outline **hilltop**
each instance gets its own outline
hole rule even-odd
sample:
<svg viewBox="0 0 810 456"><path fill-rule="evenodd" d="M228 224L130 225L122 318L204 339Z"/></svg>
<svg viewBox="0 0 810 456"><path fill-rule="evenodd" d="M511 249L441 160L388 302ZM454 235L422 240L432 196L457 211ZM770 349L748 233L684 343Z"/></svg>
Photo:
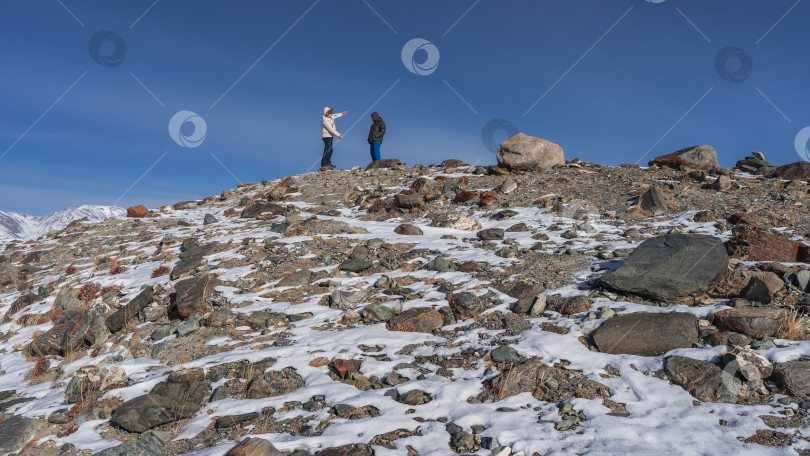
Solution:
<svg viewBox="0 0 810 456"><path fill-rule="evenodd" d="M45 455L417 455L652 454L809 454L807 411L810 407L810 351L805 314L810 302L808 187L802 164L776 168L755 153L730 170L717 168L714 150L702 145L652 160L650 167L626 165L611 167L565 159L545 144L543 154L518 165L503 147L498 166L474 167L453 159L438 165L409 167L395 160L383 160L366 169L318 172L241 185L206 198L157 208L131 207L128 218L78 222L32 241L9 241L0 250L0 406L0 452Z"/></svg>

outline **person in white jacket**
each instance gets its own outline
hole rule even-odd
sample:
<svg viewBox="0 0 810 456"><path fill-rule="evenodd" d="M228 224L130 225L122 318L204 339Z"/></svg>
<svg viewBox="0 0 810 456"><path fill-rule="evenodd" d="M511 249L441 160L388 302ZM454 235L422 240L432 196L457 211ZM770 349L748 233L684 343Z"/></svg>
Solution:
<svg viewBox="0 0 810 456"><path fill-rule="evenodd" d="M335 136L342 140L343 137L336 129L334 120L346 115L347 111L341 113L335 114L333 109L328 107L324 107L321 123L322 131L322 137L324 144L324 150L321 162L321 168L333 169L335 168L331 161L333 150L333 140Z"/></svg>

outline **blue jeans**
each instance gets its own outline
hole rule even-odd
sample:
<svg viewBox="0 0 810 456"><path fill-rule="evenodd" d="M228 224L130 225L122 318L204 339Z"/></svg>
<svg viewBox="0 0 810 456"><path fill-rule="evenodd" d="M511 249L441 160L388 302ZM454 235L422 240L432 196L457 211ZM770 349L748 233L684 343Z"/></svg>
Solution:
<svg viewBox="0 0 810 456"><path fill-rule="evenodd" d="M326 165L331 164L331 159L333 151L333 137L325 137L321 139L323 139L324 145L324 150L321 162L321 167Z"/></svg>
<svg viewBox="0 0 810 456"><path fill-rule="evenodd" d="M380 151L381 141L374 141L374 142L370 144L370 149L371 161L375 161L380 159Z"/></svg>

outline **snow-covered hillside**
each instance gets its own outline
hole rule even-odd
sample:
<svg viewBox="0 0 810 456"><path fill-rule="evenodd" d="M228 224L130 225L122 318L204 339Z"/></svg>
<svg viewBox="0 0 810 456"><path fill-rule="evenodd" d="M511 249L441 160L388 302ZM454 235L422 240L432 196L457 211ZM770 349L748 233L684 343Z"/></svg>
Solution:
<svg viewBox="0 0 810 456"><path fill-rule="evenodd" d="M123 208L112 206L83 205L62 210L43 216L35 216L19 213L0 211L0 241L12 239L34 239L48 232L65 228L70 222L85 218L89 221L97 221L125 216L126 212Z"/></svg>

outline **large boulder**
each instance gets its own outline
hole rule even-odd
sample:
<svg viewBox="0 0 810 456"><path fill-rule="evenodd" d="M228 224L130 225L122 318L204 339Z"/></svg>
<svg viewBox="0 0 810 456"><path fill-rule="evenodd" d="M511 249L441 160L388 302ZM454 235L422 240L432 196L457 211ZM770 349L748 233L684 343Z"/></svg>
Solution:
<svg viewBox="0 0 810 456"><path fill-rule="evenodd" d="M162 441L152 433L146 433L138 439L126 442L117 446L103 450L93 456L159 456L163 453L164 447L164 442Z"/></svg>
<svg viewBox="0 0 810 456"><path fill-rule="evenodd" d="M601 352L613 354L628 354L642 356L657 356L678 348L690 348L698 339L698 320L694 315L685 313L653 313L639 312L630 314L618 316L605 321L592 335L595 344Z"/></svg>
<svg viewBox="0 0 810 456"><path fill-rule="evenodd" d="M784 319L788 316L788 312L783 309L772 307L742 307L723 310L714 314L712 318L713 322L718 328L743 334L750 338L774 337L782 326Z"/></svg>
<svg viewBox="0 0 810 456"><path fill-rule="evenodd" d="M712 146L706 145L699 145L690 147L668 154L657 157L649 161L649 165L665 166L676 169L683 165L691 168L708 169L719 168L716 151Z"/></svg>
<svg viewBox="0 0 810 456"><path fill-rule="evenodd" d="M806 360L796 360L778 364L772 377L780 387L784 388L788 394L794 397L804 398L810 394L810 361Z"/></svg>
<svg viewBox="0 0 810 456"><path fill-rule="evenodd" d="M777 167L774 171L773 176L779 178L789 180L806 180L810 179L810 164L806 161L800 161Z"/></svg>
<svg viewBox="0 0 810 456"><path fill-rule="evenodd" d="M134 398L119 405L112 413L111 421L127 431L141 433L156 426L192 417L200 410L211 393L211 386L197 378L179 378L175 382L170 375L170 381L157 384L148 394Z"/></svg>
<svg viewBox="0 0 810 456"><path fill-rule="evenodd" d="M287 394L305 386L305 383L301 376L292 368L285 368L279 371L272 371L258 375L248 385L246 398L253 399L272 397Z"/></svg>
<svg viewBox="0 0 810 456"><path fill-rule="evenodd" d="M229 451L225 456L280 456L283 454L278 450L266 439L250 437L243 440Z"/></svg>
<svg viewBox="0 0 810 456"><path fill-rule="evenodd" d="M681 386L693 396L701 401L708 402L734 403L742 387L742 382L732 374L726 373L719 367L711 362L678 356L673 356L666 359L665 371L673 383Z"/></svg>
<svg viewBox="0 0 810 456"><path fill-rule="evenodd" d="M207 300L215 287L220 283L214 274L206 274L194 278L182 280L175 285L176 294L175 295L174 306L178 314L183 317L187 317L196 312L201 312L209 308Z"/></svg>
<svg viewBox="0 0 810 456"><path fill-rule="evenodd" d="M519 133L500 144L497 154L497 160L499 165L511 171L541 171L565 163L563 150L559 145L543 139Z"/></svg>
<svg viewBox="0 0 810 456"><path fill-rule="evenodd" d="M147 287L142 291L126 305L120 307L113 313L106 318L105 323L112 334L119 331L123 328L142 310L152 302L154 297L152 287Z"/></svg>
<svg viewBox="0 0 810 456"><path fill-rule="evenodd" d="M0 287L3 287L12 284L17 281L18 277L18 269L14 265L6 263L2 263L0 266Z"/></svg>
<svg viewBox="0 0 810 456"><path fill-rule="evenodd" d="M691 234L671 234L646 240L629 255L624 264L614 271L603 275L600 281L603 285L618 291L660 300L669 300L699 295L706 292L726 275L728 267L728 257L725 247L720 239L710 236Z"/></svg>
<svg viewBox="0 0 810 456"><path fill-rule="evenodd" d="M434 308L426 307L421 307L417 308L412 308L390 318L387 323L387 329L391 331L416 332L422 332L427 333L442 327L444 320L440 312Z"/></svg>
<svg viewBox="0 0 810 456"><path fill-rule="evenodd" d="M726 243L726 248L729 255L739 256L748 261L802 262L810 262L810 247L803 243L791 240L783 236L761 228L739 225L734 228L734 236Z"/></svg>
<svg viewBox="0 0 810 456"><path fill-rule="evenodd" d="M130 206L132 207L127 208L127 217L134 218L141 218L147 216L149 210L143 205Z"/></svg>
<svg viewBox="0 0 810 456"><path fill-rule="evenodd" d="M0 423L0 453L5 454L21 450L35 435L42 423L37 420L15 415L13 416L6 416Z"/></svg>

